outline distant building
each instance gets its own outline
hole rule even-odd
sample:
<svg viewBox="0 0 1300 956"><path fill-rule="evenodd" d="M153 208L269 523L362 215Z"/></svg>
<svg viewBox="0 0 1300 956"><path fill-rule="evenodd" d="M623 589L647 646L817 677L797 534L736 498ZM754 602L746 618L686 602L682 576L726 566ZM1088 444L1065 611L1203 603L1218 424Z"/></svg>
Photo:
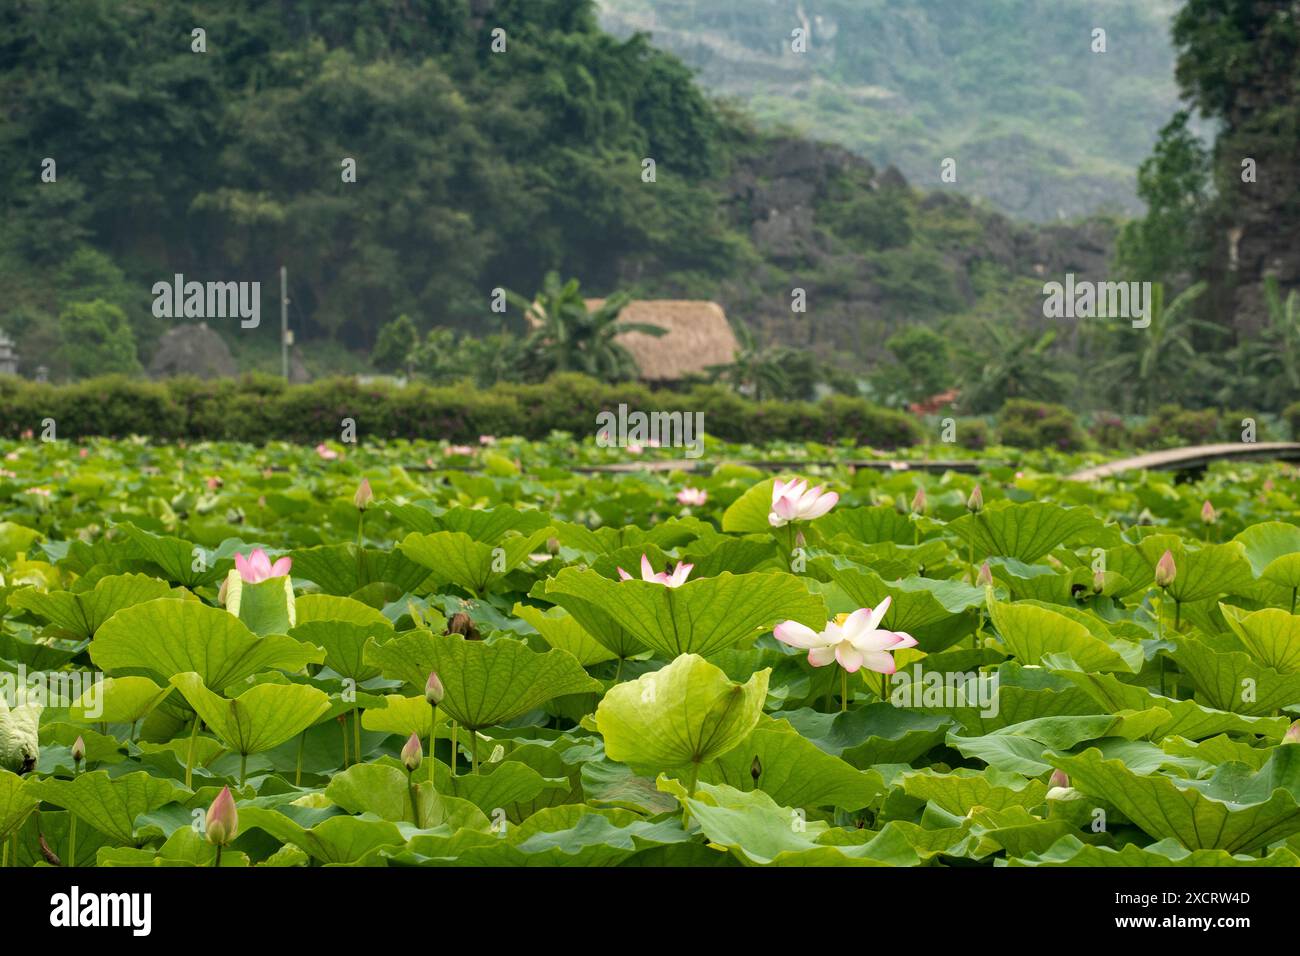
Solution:
<svg viewBox="0 0 1300 956"><path fill-rule="evenodd" d="M620 313L619 321L658 326L667 330L667 334L657 337L638 332L629 332L618 336L618 342L631 353L638 366L641 380L657 384L673 383L693 375L704 373L711 366L728 365L734 361L740 346L722 307L717 302L698 300L637 300L629 303ZM594 311L604 304L604 299L593 299L586 302L589 311Z"/></svg>
<svg viewBox="0 0 1300 956"><path fill-rule="evenodd" d="M14 343L4 332L0 331L0 375L16 375L18 371L18 357L14 349Z"/></svg>

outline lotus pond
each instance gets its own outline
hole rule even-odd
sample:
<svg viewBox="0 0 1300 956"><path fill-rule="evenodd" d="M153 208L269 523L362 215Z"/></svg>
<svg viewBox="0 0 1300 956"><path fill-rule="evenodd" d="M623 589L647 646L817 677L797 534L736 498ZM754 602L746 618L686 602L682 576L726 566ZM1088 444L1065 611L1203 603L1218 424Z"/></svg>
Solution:
<svg viewBox="0 0 1300 956"><path fill-rule="evenodd" d="M1060 478L1079 462L1056 455L1026 458L971 474L856 469L841 463L866 451L804 447L711 451L709 460L769 456L788 465L779 472L723 462L692 473L583 474L579 465L631 456L558 436L539 443L175 447L128 441L0 443L0 841L5 866L823 865L902 866L1296 865L1300 860L1300 620L1300 476L1282 465L1219 465L1191 484L1155 473L1085 485Z"/></svg>

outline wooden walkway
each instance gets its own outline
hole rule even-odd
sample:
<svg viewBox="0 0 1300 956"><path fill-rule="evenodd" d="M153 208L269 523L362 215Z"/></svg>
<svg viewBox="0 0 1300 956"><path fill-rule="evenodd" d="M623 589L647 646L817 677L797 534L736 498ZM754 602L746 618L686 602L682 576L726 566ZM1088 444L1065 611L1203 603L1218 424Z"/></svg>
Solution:
<svg viewBox="0 0 1300 956"><path fill-rule="evenodd" d="M882 471L921 471L929 473L943 473L948 471L975 474L995 463L966 460L912 460L865 459L836 461L818 460L740 460L725 463L776 472L794 472L812 467L829 467L844 466ZM701 459L651 460L603 465L575 466L572 471L584 473L616 473L692 471L702 468L712 469L723 462Z"/></svg>
<svg viewBox="0 0 1300 956"><path fill-rule="evenodd" d="M1146 470L1198 472L1219 461L1263 460L1300 461L1300 443L1288 442L1235 442L1196 446L1153 452L1084 469L1069 476L1069 480L1090 481L1116 476L1129 471Z"/></svg>

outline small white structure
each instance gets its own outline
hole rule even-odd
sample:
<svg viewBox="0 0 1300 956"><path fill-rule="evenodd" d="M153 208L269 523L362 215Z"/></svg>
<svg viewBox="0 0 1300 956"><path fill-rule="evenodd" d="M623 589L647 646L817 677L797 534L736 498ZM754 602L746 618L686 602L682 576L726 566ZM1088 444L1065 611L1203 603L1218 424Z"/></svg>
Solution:
<svg viewBox="0 0 1300 956"><path fill-rule="evenodd" d="M18 357L14 349L14 342L4 332L0 330L0 374L16 375L18 371Z"/></svg>

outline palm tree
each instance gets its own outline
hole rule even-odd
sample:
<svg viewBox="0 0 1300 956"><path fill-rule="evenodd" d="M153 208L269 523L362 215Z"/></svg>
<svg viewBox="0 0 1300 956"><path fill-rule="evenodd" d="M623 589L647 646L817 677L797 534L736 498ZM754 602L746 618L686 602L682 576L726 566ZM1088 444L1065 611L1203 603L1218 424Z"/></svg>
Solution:
<svg viewBox="0 0 1300 956"><path fill-rule="evenodd" d="M1197 327L1218 332L1217 326L1192 317L1191 305L1206 291L1207 283L1199 282L1182 291L1166 308L1163 283L1152 284L1149 327L1139 330L1142 336L1139 348L1133 348L1130 341L1111 340L1117 351L1115 357L1099 366L1097 372L1110 378L1118 388L1132 387L1144 411L1149 411L1172 397L1169 392L1172 383L1184 380L1184 375L1195 366L1198 358L1192 340L1192 332Z"/></svg>
<svg viewBox="0 0 1300 956"><path fill-rule="evenodd" d="M710 366L707 370L712 381L723 381L739 392L752 395L755 400L760 401L765 397L780 397L789 393L790 383L784 367L789 349L758 347L751 331L744 323L736 322L734 327L740 347L732 363Z"/></svg>
<svg viewBox="0 0 1300 956"><path fill-rule="evenodd" d="M612 295L593 311L588 309L577 279L562 283L557 273L551 272L545 276L542 288L531 300L512 292L507 292L508 299L523 310L537 324L524 341L523 350L542 377L557 372L580 372L605 381L614 381L635 378L639 371L634 357L616 338L627 332L638 332L657 337L666 334L666 330L656 325L619 321L619 314L632 298L624 293Z"/></svg>
<svg viewBox="0 0 1300 956"><path fill-rule="evenodd" d="M969 412L995 411L1009 398L1025 398L1055 402L1069 387L1068 376L1056 369L1050 351L1057 334L1055 330L1040 333L1033 331L1022 332L1005 323L988 320L981 323L963 353L965 367L961 384L962 405Z"/></svg>

